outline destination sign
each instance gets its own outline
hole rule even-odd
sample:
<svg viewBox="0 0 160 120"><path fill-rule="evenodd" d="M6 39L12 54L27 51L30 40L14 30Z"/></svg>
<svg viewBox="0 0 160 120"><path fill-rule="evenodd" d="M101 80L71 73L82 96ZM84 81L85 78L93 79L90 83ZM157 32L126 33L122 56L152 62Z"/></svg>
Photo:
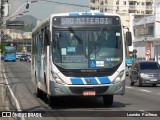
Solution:
<svg viewBox="0 0 160 120"><path fill-rule="evenodd" d="M95 16L88 17L84 16L86 17L81 16L83 17L67 17L53 18L53 24L56 26L61 26L65 27L70 26L84 26L84 25L88 26L95 25L93 26L100 25L120 25L120 21L119 17L107 17L97 16L99 17Z"/></svg>
<svg viewBox="0 0 160 120"><path fill-rule="evenodd" d="M91 18L87 17L83 17L81 18L61 18L61 25L72 24L112 24L112 20L108 18L100 18L96 17L98 18L90 17Z"/></svg>

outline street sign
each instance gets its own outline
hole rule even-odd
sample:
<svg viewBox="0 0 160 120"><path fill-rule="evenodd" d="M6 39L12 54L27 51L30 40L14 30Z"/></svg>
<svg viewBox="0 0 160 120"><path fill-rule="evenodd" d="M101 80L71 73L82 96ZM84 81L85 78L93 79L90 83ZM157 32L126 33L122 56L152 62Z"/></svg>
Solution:
<svg viewBox="0 0 160 120"><path fill-rule="evenodd" d="M1 0L4 2L8 2L8 0Z"/></svg>
<svg viewBox="0 0 160 120"><path fill-rule="evenodd" d="M9 29L23 29L24 25L24 21L20 21L14 20L16 21L7 21L6 24L6 28Z"/></svg>

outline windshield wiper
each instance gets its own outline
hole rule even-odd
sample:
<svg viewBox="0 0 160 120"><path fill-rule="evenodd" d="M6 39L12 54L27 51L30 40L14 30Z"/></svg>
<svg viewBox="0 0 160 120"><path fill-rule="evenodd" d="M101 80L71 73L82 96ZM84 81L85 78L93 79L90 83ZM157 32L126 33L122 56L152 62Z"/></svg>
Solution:
<svg viewBox="0 0 160 120"><path fill-rule="evenodd" d="M80 38L75 32L72 27L68 27L69 31L74 34L72 35L77 39L80 44L83 44L83 42Z"/></svg>

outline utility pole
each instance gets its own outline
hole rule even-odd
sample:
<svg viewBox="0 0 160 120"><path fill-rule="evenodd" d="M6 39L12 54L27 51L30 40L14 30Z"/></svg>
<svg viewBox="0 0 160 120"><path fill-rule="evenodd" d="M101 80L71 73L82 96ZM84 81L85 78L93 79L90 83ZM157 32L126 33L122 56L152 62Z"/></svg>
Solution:
<svg viewBox="0 0 160 120"><path fill-rule="evenodd" d="M3 8L4 10L3 5L3 0L1 0L1 2L0 7L1 5L0 14L0 68L2 68L1 65L1 54L2 50L1 37L2 32L1 27L3 24ZM2 71L1 70L1 72L2 72Z"/></svg>

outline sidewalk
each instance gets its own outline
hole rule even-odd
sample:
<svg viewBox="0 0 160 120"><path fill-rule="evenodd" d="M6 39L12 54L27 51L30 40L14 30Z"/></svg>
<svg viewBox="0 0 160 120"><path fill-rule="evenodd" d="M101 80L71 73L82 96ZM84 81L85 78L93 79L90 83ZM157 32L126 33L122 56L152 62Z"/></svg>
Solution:
<svg viewBox="0 0 160 120"><path fill-rule="evenodd" d="M2 66L0 66L0 111L5 111L4 98L4 83L5 83L2 73L3 73L2 70ZM1 63L0 62L0 64L1 64Z"/></svg>

